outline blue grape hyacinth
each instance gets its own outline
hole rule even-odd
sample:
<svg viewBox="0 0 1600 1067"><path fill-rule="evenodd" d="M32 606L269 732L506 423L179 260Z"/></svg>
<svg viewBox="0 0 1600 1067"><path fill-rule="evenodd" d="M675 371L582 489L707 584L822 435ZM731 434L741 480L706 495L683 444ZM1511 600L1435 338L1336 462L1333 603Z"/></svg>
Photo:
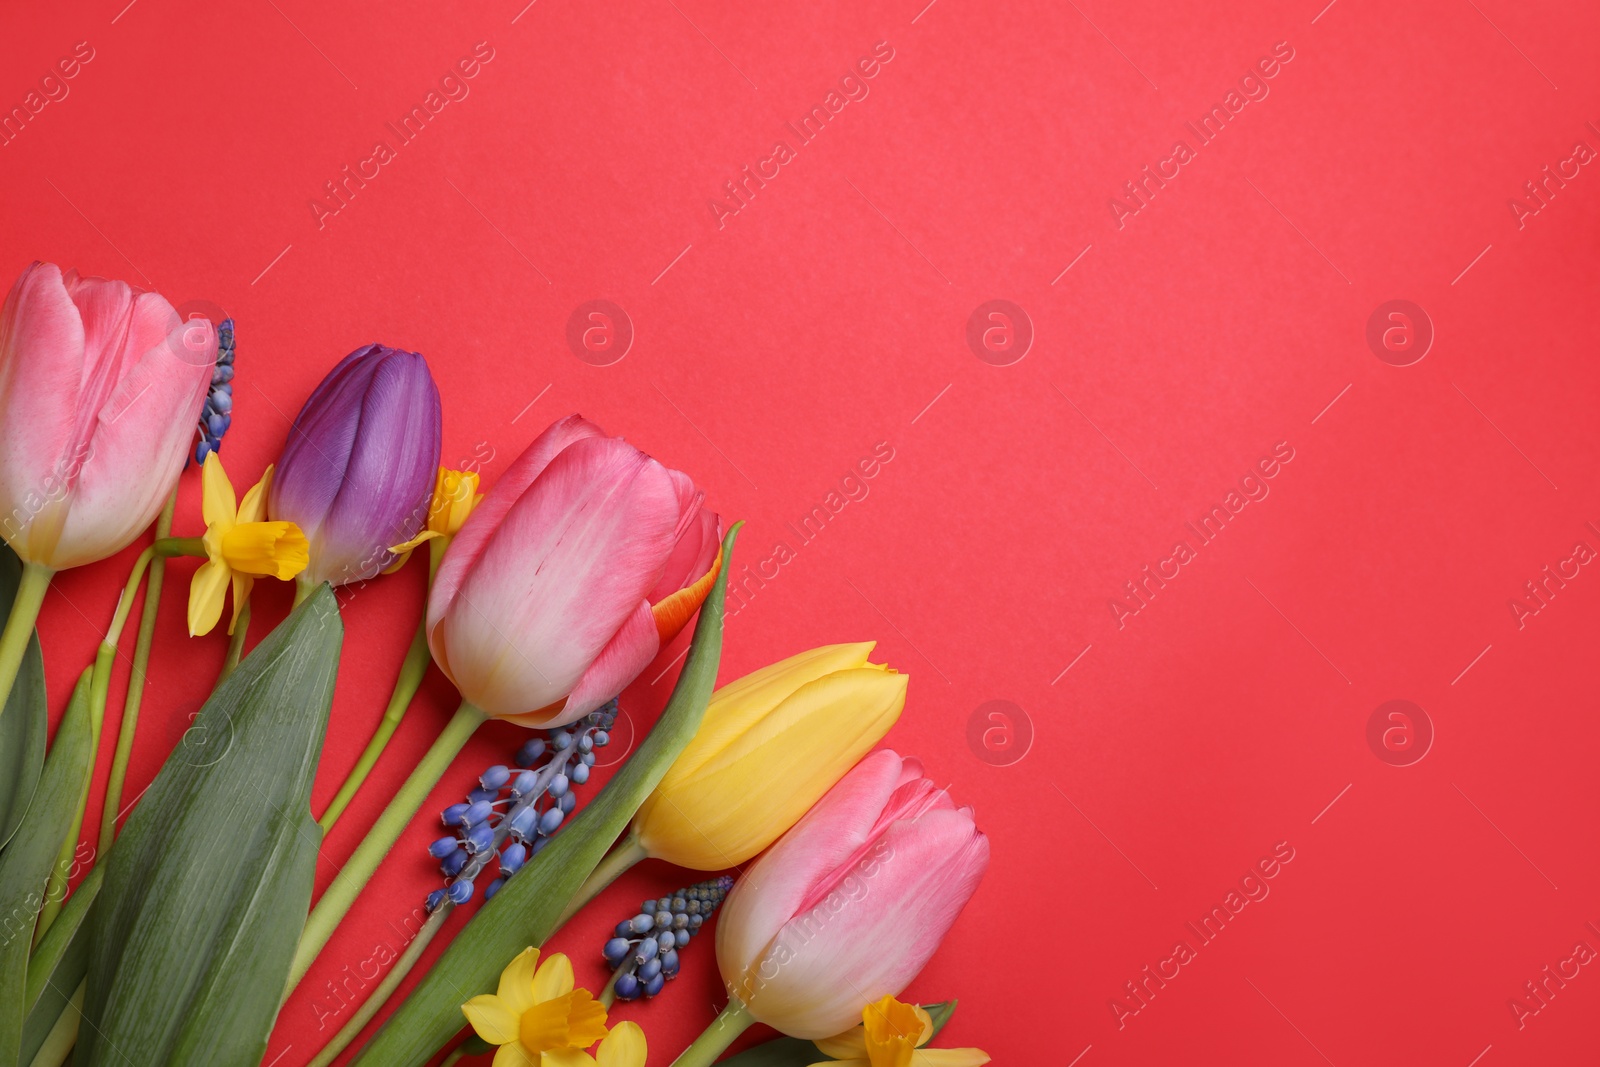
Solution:
<svg viewBox="0 0 1600 1067"><path fill-rule="evenodd" d="M229 317L218 326L218 350L210 387L200 415L199 426L199 438L194 451L194 462L203 465L207 455L220 449L222 439L231 425L232 402L232 384L235 372L235 334L234 321Z"/></svg>
<svg viewBox="0 0 1600 1067"><path fill-rule="evenodd" d="M666 981L676 977L680 968L679 954L724 900L734 881L731 876L722 876L678 890L671 895L643 902L639 914L618 924L611 939L603 946L603 956L614 971L611 987L617 999L624 1000L653 997L660 993Z"/></svg>

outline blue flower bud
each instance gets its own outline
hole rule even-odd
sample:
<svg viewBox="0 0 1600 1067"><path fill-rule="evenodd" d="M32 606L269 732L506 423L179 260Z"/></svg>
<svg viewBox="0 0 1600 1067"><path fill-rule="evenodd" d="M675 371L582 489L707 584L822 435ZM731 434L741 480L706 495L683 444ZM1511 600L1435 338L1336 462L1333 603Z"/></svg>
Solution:
<svg viewBox="0 0 1600 1067"><path fill-rule="evenodd" d="M620 1000L636 1000L641 991L640 982L631 974L622 974L614 985L614 991Z"/></svg>
<svg viewBox="0 0 1600 1067"><path fill-rule="evenodd" d="M546 810L540 817L538 826L540 834L547 836L553 833L562 823L564 814L558 806Z"/></svg>
<svg viewBox="0 0 1600 1067"><path fill-rule="evenodd" d="M527 857L527 847L520 842L514 842L501 853L499 860L499 867L502 875L509 877L522 867Z"/></svg>
<svg viewBox="0 0 1600 1067"><path fill-rule="evenodd" d="M579 738L578 743L579 752L590 752L594 746L593 740L589 735L585 734Z"/></svg>
<svg viewBox="0 0 1600 1067"><path fill-rule="evenodd" d="M443 824L449 826L469 826L473 820L466 818L470 805L465 803L457 803L447 807L440 813Z"/></svg>
<svg viewBox="0 0 1600 1067"><path fill-rule="evenodd" d="M558 808L565 814L571 814L576 805L576 795L569 792L561 797L557 804Z"/></svg>
<svg viewBox="0 0 1600 1067"><path fill-rule="evenodd" d="M649 997L653 997L660 993L664 986L665 980L662 975L658 974L645 983L643 990L644 996Z"/></svg>
<svg viewBox="0 0 1600 1067"><path fill-rule="evenodd" d="M608 744L610 739L607 731L603 730L598 730L593 735L593 742L595 747L602 747Z"/></svg>
<svg viewBox="0 0 1600 1067"><path fill-rule="evenodd" d="M425 909L430 912L434 910L443 903L446 893L444 889L436 889L427 896L425 904Z"/></svg>
<svg viewBox="0 0 1600 1067"><path fill-rule="evenodd" d="M553 798L560 798L568 791L569 785L569 778L564 774L558 773L551 780L547 788L548 795Z"/></svg>
<svg viewBox="0 0 1600 1067"><path fill-rule="evenodd" d="M583 753L580 757L580 762L586 766L593 767L596 761L593 752Z"/></svg>
<svg viewBox="0 0 1600 1067"><path fill-rule="evenodd" d="M638 969L637 975L640 980L648 982L648 980L661 973L662 967L661 960L658 958L649 961Z"/></svg>
<svg viewBox="0 0 1600 1067"><path fill-rule="evenodd" d="M486 901L493 897L504 883L505 879L502 877L497 877L486 886L484 897Z"/></svg>
<svg viewBox="0 0 1600 1067"><path fill-rule="evenodd" d="M634 932L631 925L631 921L626 920L616 925L615 934L616 937L625 939L631 936Z"/></svg>
<svg viewBox="0 0 1600 1067"><path fill-rule="evenodd" d="M232 406L231 385L222 385L211 393L210 402L216 411L223 414L231 413Z"/></svg>
<svg viewBox="0 0 1600 1067"><path fill-rule="evenodd" d="M446 857L457 850L458 842L454 836L447 836L437 839L431 843L428 849L429 853L435 858L442 859Z"/></svg>
<svg viewBox="0 0 1600 1067"><path fill-rule="evenodd" d="M492 804L487 801L475 801L467 807L465 815L465 825L470 826L484 822L493 812Z"/></svg>
<svg viewBox="0 0 1600 1067"><path fill-rule="evenodd" d="M512 797L522 797L532 793L537 784L538 776L534 770L523 770L518 775L512 787Z"/></svg>
<svg viewBox="0 0 1600 1067"><path fill-rule="evenodd" d="M462 879L451 883L448 889L448 896L451 901L458 905L467 903L473 895L474 887L471 880Z"/></svg>
<svg viewBox="0 0 1600 1067"><path fill-rule="evenodd" d="M661 971L670 977L676 974L680 967L680 961L676 949L668 952L661 957Z"/></svg>
<svg viewBox="0 0 1600 1067"><path fill-rule="evenodd" d="M494 829L486 823L479 823L469 831L464 843L466 852L473 855L492 849L494 842Z"/></svg>
<svg viewBox="0 0 1600 1067"><path fill-rule="evenodd" d="M632 933L637 934L642 934L650 932L655 924L652 915L641 913L631 920L629 924Z"/></svg>
<svg viewBox="0 0 1600 1067"><path fill-rule="evenodd" d="M545 740L535 737L525 742L519 750L515 759L517 766L524 768L532 767L544 754L546 747Z"/></svg>
<svg viewBox="0 0 1600 1067"><path fill-rule="evenodd" d="M629 941L622 937L616 937L607 941L603 949L603 954L606 960L614 967L620 964L628 954L631 947Z"/></svg>
<svg viewBox="0 0 1600 1067"><path fill-rule="evenodd" d="M539 813L534 807L528 806L516 812L511 821L510 833L518 838L527 839L533 835L537 824Z"/></svg>
<svg viewBox="0 0 1600 1067"><path fill-rule="evenodd" d="M591 770L589 765L580 762L570 768L570 778L573 783L579 785L586 784L590 778Z"/></svg>
<svg viewBox="0 0 1600 1067"><path fill-rule="evenodd" d="M543 836L538 836L533 839L530 845L530 855L537 856L549 843L551 838Z"/></svg>
<svg viewBox="0 0 1600 1067"><path fill-rule="evenodd" d="M655 957L660 950L656 940L647 938L639 943L635 948L633 958L637 964L642 965Z"/></svg>
<svg viewBox="0 0 1600 1067"><path fill-rule="evenodd" d="M552 742L556 751L562 751L568 748L572 745L573 739L571 733L565 730L555 732L552 738Z"/></svg>
<svg viewBox="0 0 1600 1067"><path fill-rule="evenodd" d="M480 783L484 788L498 790L506 784L510 777L509 769L503 765L496 765L487 769L480 778Z"/></svg>
<svg viewBox="0 0 1600 1067"><path fill-rule="evenodd" d="M470 791L468 795L468 800L473 803L491 803L498 798L498 789L493 789L480 787Z"/></svg>
<svg viewBox="0 0 1600 1067"><path fill-rule="evenodd" d="M440 870L448 877L452 877L459 873L466 865L469 859L468 852L461 849L457 849L441 859Z"/></svg>
<svg viewBox="0 0 1600 1067"><path fill-rule="evenodd" d="M656 939L659 951L663 953L671 950L676 947L676 937L673 931L667 930L659 933Z"/></svg>

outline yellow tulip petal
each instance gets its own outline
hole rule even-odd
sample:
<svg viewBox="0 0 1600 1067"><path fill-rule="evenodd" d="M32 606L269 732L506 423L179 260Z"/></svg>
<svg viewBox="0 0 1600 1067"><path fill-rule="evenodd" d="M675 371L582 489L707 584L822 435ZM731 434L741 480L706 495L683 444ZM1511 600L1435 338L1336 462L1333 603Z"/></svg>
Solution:
<svg viewBox="0 0 1600 1067"><path fill-rule="evenodd" d="M534 984L539 956L538 948L530 947L524 950L502 971L496 995L519 1015L534 1005Z"/></svg>
<svg viewBox="0 0 1600 1067"><path fill-rule="evenodd" d="M596 1058L599 1067L644 1067L647 1056L647 1045L644 1032L638 1024L631 1021L625 1021L614 1026L609 1034L600 1044Z"/></svg>
<svg viewBox="0 0 1600 1067"><path fill-rule="evenodd" d="M221 538L221 554L231 568L246 574L275 577L281 580L289 580L305 569L309 562L309 541L297 525L290 521L240 523L227 530Z"/></svg>
<svg viewBox="0 0 1600 1067"><path fill-rule="evenodd" d="M243 608L248 602L249 595L253 588L254 578L250 575L234 572L232 576L233 602L233 608L230 623L227 631L230 636L234 634Z"/></svg>
<svg viewBox="0 0 1600 1067"><path fill-rule="evenodd" d="M574 972L569 958L564 953L552 953L538 969L533 980L533 997L535 1003L540 1003L560 997L572 992L574 988Z"/></svg>
<svg viewBox="0 0 1600 1067"><path fill-rule="evenodd" d="M202 516L208 527L220 524L230 524L236 521L237 505L235 494L216 452L209 452L202 469Z"/></svg>
<svg viewBox="0 0 1600 1067"><path fill-rule="evenodd" d="M496 995L479 995L462 1005L463 1013L478 1036L490 1044L505 1045L518 1041L519 1014Z"/></svg>
<svg viewBox="0 0 1600 1067"><path fill-rule="evenodd" d="M258 482L248 490L239 505L236 518L238 522L253 522L266 520L266 507L274 466L269 464Z"/></svg>
<svg viewBox="0 0 1600 1067"><path fill-rule="evenodd" d="M864 1028L859 1025L836 1036L815 1040L814 1044L826 1055L836 1060L856 1058L864 1058L866 1053L866 1044Z"/></svg>
<svg viewBox="0 0 1600 1067"><path fill-rule="evenodd" d="M990 1057L979 1048L958 1048L956 1049L920 1049L914 1052L911 1061L913 1067L976 1067L990 1062Z"/></svg>
<svg viewBox="0 0 1600 1067"><path fill-rule="evenodd" d="M507 1044L501 1045L496 1052L493 1062L493 1067L541 1067L539 1061L540 1057L536 1054L529 1054L518 1042L514 1041Z"/></svg>
<svg viewBox="0 0 1600 1067"><path fill-rule="evenodd" d="M211 632L220 618L229 582L230 572L228 566L220 561L209 560L198 568L191 582L187 616L188 626L191 636L198 636Z"/></svg>

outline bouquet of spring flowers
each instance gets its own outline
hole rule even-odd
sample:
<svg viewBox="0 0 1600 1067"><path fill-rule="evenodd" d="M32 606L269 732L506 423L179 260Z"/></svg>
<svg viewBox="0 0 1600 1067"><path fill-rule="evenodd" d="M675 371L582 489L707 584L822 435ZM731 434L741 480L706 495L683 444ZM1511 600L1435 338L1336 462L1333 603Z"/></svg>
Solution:
<svg viewBox="0 0 1600 1067"><path fill-rule="evenodd" d="M0 313L0 682L0 1067L261 1064L283 1001L307 973L382 863L437 863L442 881L422 902L427 922L311 1063L392 1067L492 1055L494 1067L643 1067L655 1001L687 966L718 967L729 998L721 1016L673 1062L711 1064L754 1022L784 1034L726 1063L960 1067L988 1062L981 1050L928 1047L955 1007L899 1000L976 891L989 857L975 819L911 759L879 746L906 706L907 676L872 660L872 642L827 644L718 687L726 584L739 524L726 529L695 481L575 414L551 424L487 487L480 471L441 468L442 403L425 357L374 343L339 360L300 409L277 461L239 493L223 464L237 360L233 321L185 320L158 294L36 262L15 282ZM379 725L326 809L311 811L345 635L337 592L400 570L419 553L430 590ZM215 687L151 783L124 812L122 800L157 620L168 563L189 556L186 623L191 639L228 642ZM105 562L147 535L96 654L69 695L53 738L36 621L56 571ZM597 951L612 975L598 992L577 987L571 960L541 946L617 877L646 857L691 871L624 916ZM693 636L671 697L643 740L599 783L623 691L691 623ZM433 666L457 689L461 705L421 758L396 771L380 759ZM315 900L312 879L324 837L372 777L393 797ZM447 774L469 778L424 857L393 849ZM504 763L462 770L456 759L477 728L494 718L528 731ZM249 645L256 581L294 582L294 607ZM84 826L109 706L121 704L97 835ZM142 590L127 693L112 694L111 668ZM203 500L199 515L177 513L177 486L191 467ZM420 977L379 1028L368 1025L415 970ZM449 943L426 969L420 959L441 935ZM692 950L710 928L715 952Z"/></svg>

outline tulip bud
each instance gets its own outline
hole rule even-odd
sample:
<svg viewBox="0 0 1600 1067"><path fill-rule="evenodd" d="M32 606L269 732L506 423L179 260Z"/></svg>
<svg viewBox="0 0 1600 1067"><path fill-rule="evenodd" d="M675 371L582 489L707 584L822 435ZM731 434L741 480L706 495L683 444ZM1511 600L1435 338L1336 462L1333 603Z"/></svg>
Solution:
<svg viewBox="0 0 1600 1067"><path fill-rule="evenodd" d="M986 837L976 830L970 808L957 808L947 793L922 776L921 764L884 749L864 759L736 883L717 922L717 963L731 996L742 1002L751 1017L791 1036L812 1039L839 1034L861 1019L865 1005L901 992L928 961L983 877L990 853Z"/></svg>
<svg viewBox="0 0 1600 1067"><path fill-rule="evenodd" d="M427 519L440 454L441 412L439 395L423 356L373 344L349 354L325 377L297 415L275 472L269 504L270 517L295 522L311 542L311 562L300 580L314 584L325 580L337 586L374 577L397 558L389 547L411 540Z"/></svg>
<svg viewBox="0 0 1600 1067"><path fill-rule="evenodd" d="M598 427L575 414L552 425L515 461L464 523L442 560L432 588L425 627L434 659L469 703L488 715L532 727L555 727L572 722L615 697L681 629L706 597L720 564L720 519L701 505L703 494L687 475L668 469L619 438L606 437Z"/></svg>
<svg viewBox="0 0 1600 1067"><path fill-rule="evenodd" d="M791 657L722 687L713 695L698 731L636 814L632 834L649 855L694 870L714 871L742 864L774 842L888 732L904 706L908 677L868 660L875 643L828 645Z"/></svg>
<svg viewBox="0 0 1600 1067"><path fill-rule="evenodd" d="M0 454L0 534L24 561L57 570L102 560L126 547L153 521L180 476L210 382L217 352L217 329L204 318L185 323L164 297L115 281L62 272L55 264L36 262L26 269L9 292L0 315L0 421L5 439Z"/></svg>

